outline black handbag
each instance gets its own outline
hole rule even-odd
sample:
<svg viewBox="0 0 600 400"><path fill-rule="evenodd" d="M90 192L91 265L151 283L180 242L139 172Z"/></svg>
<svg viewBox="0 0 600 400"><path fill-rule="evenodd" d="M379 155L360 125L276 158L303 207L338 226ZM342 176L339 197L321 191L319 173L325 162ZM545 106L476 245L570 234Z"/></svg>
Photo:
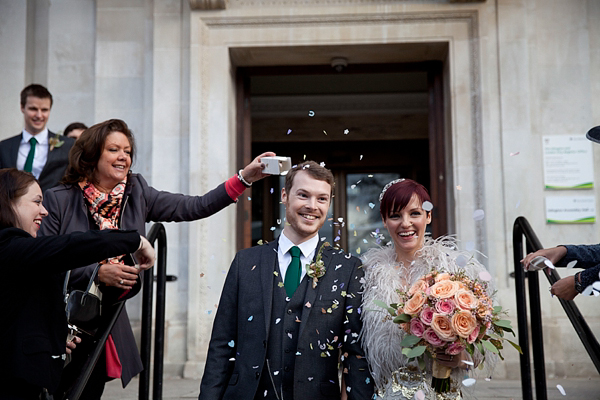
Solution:
<svg viewBox="0 0 600 400"><path fill-rule="evenodd" d="M65 308L68 324L73 325L79 330L92 335L94 334L99 326L102 312L102 301L101 303L102 294L95 281L100 265L99 263L94 270L87 287L86 291L76 290L67 291L70 271L67 272L64 283L63 292L65 303Z"/></svg>

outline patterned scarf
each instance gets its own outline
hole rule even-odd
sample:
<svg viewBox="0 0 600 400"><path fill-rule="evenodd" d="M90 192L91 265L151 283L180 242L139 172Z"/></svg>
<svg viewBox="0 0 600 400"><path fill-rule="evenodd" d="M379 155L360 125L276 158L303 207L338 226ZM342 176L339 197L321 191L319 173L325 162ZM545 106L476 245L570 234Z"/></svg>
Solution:
<svg viewBox="0 0 600 400"><path fill-rule="evenodd" d="M78 183L83 192L83 196L89 211L100 230L111 229L118 229L118 222L121 211L121 204L124 194L127 180L126 178L115 186L109 194L104 193L98 190L92 182L85 180ZM122 259L124 255L101 262L104 264L108 262L117 263Z"/></svg>

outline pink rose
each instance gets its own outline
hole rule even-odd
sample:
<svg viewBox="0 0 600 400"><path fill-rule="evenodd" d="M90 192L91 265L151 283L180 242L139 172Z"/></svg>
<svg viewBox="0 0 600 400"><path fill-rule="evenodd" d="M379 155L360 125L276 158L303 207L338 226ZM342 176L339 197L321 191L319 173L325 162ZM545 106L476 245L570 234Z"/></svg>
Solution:
<svg viewBox="0 0 600 400"><path fill-rule="evenodd" d="M451 299L445 299L443 300L439 300L435 305L435 310L439 313L446 315L449 315L454 311L455 307L454 301Z"/></svg>
<svg viewBox="0 0 600 400"><path fill-rule="evenodd" d="M435 347L441 347L444 343L444 341L438 337L438 335L430 328L429 328L425 330L423 334L423 338L429 343Z"/></svg>
<svg viewBox="0 0 600 400"><path fill-rule="evenodd" d="M433 318L431 323L431 327L435 332L439 338L445 341L453 341L457 339L455 332L453 331L450 319L445 315L437 313L434 313Z"/></svg>
<svg viewBox="0 0 600 400"><path fill-rule="evenodd" d="M420 317L421 322L426 325L430 325L433 318L434 311L431 307L425 306L422 310L419 317Z"/></svg>
<svg viewBox="0 0 600 400"><path fill-rule="evenodd" d="M471 344L478 338L480 330L480 325L477 325L476 327L467 339L468 343Z"/></svg>
<svg viewBox="0 0 600 400"><path fill-rule="evenodd" d="M411 319L410 324L410 328L411 334L412 334L420 338L422 337L425 330L425 326L423 324L417 317Z"/></svg>
<svg viewBox="0 0 600 400"><path fill-rule="evenodd" d="M446 354L453 355L457 355L461 353L465 348L465 346L459 341L453 342L455 343L450 344L446 350Z"/></svg>

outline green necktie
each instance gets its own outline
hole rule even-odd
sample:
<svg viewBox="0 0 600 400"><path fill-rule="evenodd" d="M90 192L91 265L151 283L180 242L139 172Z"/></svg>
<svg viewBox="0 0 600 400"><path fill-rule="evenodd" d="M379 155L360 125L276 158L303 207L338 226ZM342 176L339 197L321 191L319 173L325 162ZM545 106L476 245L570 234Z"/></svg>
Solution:
<svg viewBox="0 0 600 400"><path fill-rule="evenodd" d="M37 143L36 139L32 137L29 142L30 144L30 150L27 157L24 167L24 171L27 172L32 172L33 162L34 161L35 149Z"/></svg>
<svg viewBox="0 0 600 400"><path fill-rule="evenodd" d="M293 295L300 282L301 270L301 262L300 258L301 250L296 246L292 246L289 251L292 257L292 259L288 267L286 272L284 285L286 290L287 296L291 299Z"/></svg>

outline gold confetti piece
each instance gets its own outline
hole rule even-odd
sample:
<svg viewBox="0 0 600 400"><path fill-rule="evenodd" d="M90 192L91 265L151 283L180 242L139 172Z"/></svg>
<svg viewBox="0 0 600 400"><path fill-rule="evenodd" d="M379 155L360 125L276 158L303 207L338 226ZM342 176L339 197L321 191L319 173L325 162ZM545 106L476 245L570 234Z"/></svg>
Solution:
<svg viewBox="0 0 600 400"><path fill-rule="evenodd" d="M311 350L314 350L312 343L310 343L310 345L309 345Z"/></svg>
<svg viewBox="0 0 600 400"><path fill-rule="evenodd" d="M357 232L355 230L354 232L354 236L356 237L357 236Z"/></svg>
<svg viewBox="0 0 600 400"><path fill-rule="evenodd" d="M306 155L304 155L303 159L306 160Z"/></svg>
<svg viewBox="0 0 600 400"><path fill-rule="evenodd" d="M357 254L360 254L361 252L361 248L360 247L356 249L358 250L356 250Z"/></svg>
<svg viewBox="0 0 600 400"><path fill-rule="evenodd" d="M328 308L327 311L327 313L332 313L332 308Z"/></svg>
<svg viewBox="0 0 600 400"><path fill-rule="evenodd" d="M279 282L278 285L280 288L283 287L284 287L284 283L283 282Z"/></svg>
<svg viewBox="0 0 600 400"><path fill-rule="evenodd" d="M349 314L353 312L353 309L348 309L350 310L347 310L348 315Z"/></svg>
<svg viewBox="0 0 600 400"><path fill-rule="evenodd" d="M273 272L275 276L278 276L279 275L278 271L275 271Z"/></svg>
<svg viewBox="0 0 600 400"><path fill-rule="evenodd" d="M341 291L341 296L344 297L346 296L347 292L345 291Z"/></svg>

